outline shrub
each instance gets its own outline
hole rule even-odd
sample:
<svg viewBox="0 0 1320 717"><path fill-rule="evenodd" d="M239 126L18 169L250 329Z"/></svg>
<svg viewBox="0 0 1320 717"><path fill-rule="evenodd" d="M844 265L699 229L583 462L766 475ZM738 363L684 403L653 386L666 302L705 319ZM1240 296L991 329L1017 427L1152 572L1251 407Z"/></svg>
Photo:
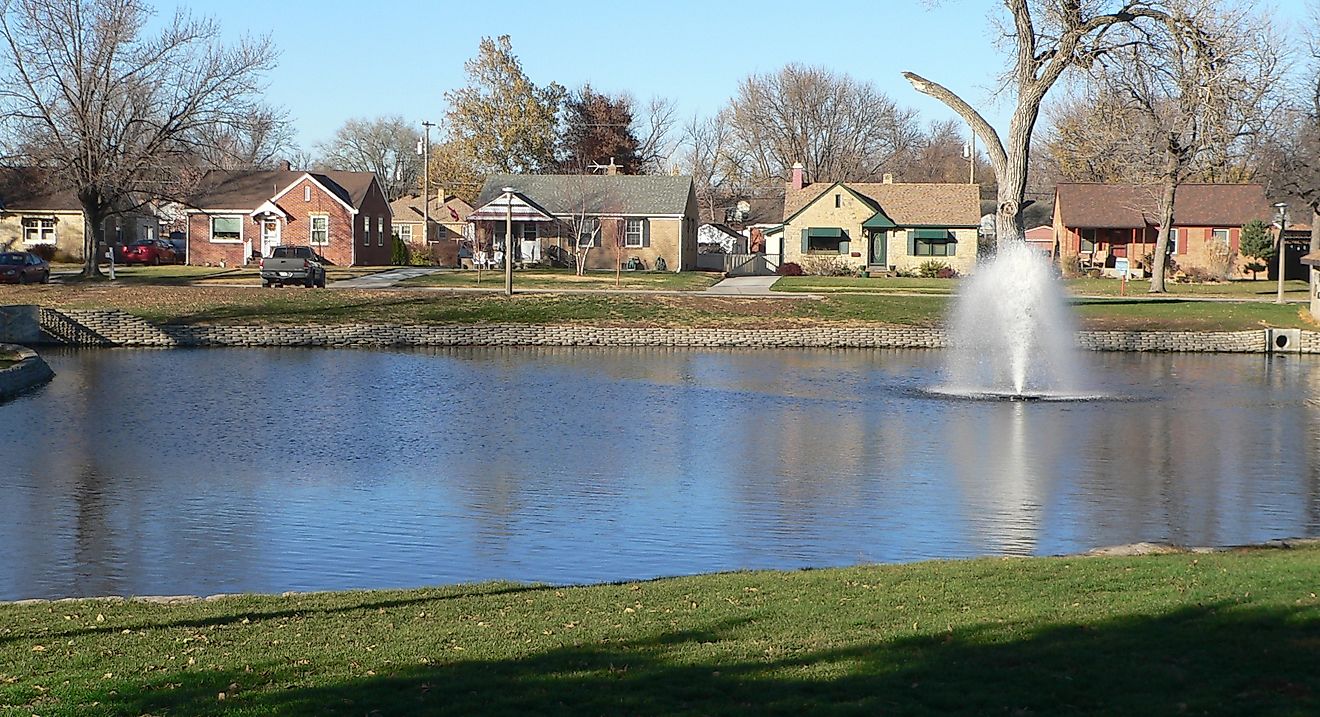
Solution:
<svg viewBox="0 0 1320 717"><path fill-rule="evenodd" d="M1179 271L1179 266L1174 258L1172 253L1166 253L1164 265L1165 267L1165 276L1171 276L1175 274ZM1146 253L1142 258L1143 265L1150 268L1153 272L1154 264L1154 251Z"/></svg>
<svg viewBox="0 0 1320 717"><path fill-rule="evenodd" d="M56 246L48 244L41 244L30 248L29 252L48 262L53 261L57 253Z"/></svg>
<svg viewBox="0 0 1320 717"><path fill-rule="evenodd" d="M1259 272L1268 270L1268 266L1264 263L1260 261L1253 261L1246 264L1242 267L1244 271L1248 271L1252 273L1252 279L1256 280Z"/></svg>
<svg viewBox="0 0 1320 717"><path fill-rule="evenodd" d="M776 270L780 276L802 276L804 273L802 267L797 262L782 262Z"/></svg>
<svg viewBox="0 0 1320 717"><path fill-rule="evenodd" d="M1199 283L1209 283L1218 282L1223 279L1223 275L1215 270L1194 266L1184 268L1181 273L1184 280L1188 282Z"/></svg>
<svg viewBox="0 0 1320 717"><path fill-rule="evenodd" d="M941 277L941 272L948 271L952 271L951 267L946 263L938 260L928 260L919 265L917 272L918 276L925 278L948 278L946 277Z"/></svg>
<svg viewBox="0 0 1320 717"><path fill-rule="evenodd" d="M856 276L858 272L857 268L843 257L839 256L809 256L802 259L801 266L804 274L814 276Z"/></svg>
<svg viewBox="0 0 1320 717"><path fill-rule="evenodd" d="M941 279L950 279L957 278L958 274L957 270L950 266L946 266L938 270L936 276Z"/></svg>
<svg viewBox="0 0 1320 717"><path fill-rule="evenodd" d="M397 266L404 266L411 264L410 250L406 243L397 236L393 236L391 242L391 264Z"/></svg>

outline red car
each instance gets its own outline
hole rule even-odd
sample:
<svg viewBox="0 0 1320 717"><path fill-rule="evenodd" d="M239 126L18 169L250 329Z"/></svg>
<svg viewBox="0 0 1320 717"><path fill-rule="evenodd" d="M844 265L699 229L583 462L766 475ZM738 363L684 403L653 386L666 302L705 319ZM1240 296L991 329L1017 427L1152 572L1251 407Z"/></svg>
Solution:
<svg viewBox="0 0 1320 717"><path fill-rule="evenodd" d="M37 282L42 283L48 283L50 276L50 268L48 263L37 255L27 252L5 252L0 254L0 283L12 283L25 284Z"/></svg>
<svg viewBox="0 0 1320 717"><path fill-rule="evenodd" d="M178 263L179 258L172 244L166 241L158 240L137 240L123 248L121 253L123 264L130 264L157 265L165 263Z"/></svg>

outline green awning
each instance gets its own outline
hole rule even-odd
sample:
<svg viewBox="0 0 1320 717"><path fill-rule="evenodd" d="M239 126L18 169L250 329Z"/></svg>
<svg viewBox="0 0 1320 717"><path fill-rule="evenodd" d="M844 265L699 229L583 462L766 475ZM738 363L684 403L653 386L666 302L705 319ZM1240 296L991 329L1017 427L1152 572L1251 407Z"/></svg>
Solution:
<svg viewBox="0 0 1320 717"><path fill-rule="evenodd" d="M953 237L948 229L925 229L919 228L914 230L914 238L925 240L953 240Z"/></svg>
<svg viewBox="0 0 1320 717"><path fill-rule="evenodd" d="M876 212L874 215L863 223L862 227L866 229L890 229L898 227L882 210Z"/></svg>
<svg viewBox="0 0 1320 717"><path fill-rule="evenodd" d="M844 234L843 228L832 227L825 227L821 228L807 228L808 237L813 238L842 238Z"/></svg>

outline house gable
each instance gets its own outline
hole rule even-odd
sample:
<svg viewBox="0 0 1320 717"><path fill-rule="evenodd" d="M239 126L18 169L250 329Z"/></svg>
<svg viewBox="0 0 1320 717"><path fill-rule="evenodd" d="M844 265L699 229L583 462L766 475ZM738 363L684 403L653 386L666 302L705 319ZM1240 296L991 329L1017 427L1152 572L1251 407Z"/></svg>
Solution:
<svg viewBox="0 0 1320 717"><path fill-rule="evenodd" d="M333 191L311 173L303 173L300 177L270 198L269 201L276 204L287 194L297 188L303 186L304 182L308 183L324 194L332 198L352 214L358 214L358 209L345 200L338 193Z"/></svg>

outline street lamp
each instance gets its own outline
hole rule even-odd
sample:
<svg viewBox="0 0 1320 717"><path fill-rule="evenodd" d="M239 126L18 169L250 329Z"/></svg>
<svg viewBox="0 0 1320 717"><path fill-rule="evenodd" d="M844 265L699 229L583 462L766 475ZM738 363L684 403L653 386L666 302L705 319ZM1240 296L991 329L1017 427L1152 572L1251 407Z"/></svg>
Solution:
<svg viewBox="0 0 1320 717"><path fill-rule="evenodd" d="M1276 305L1285 303L1284 299L1285 263L1285 246L1283 238L1286 226L1287 212L1288 205L1282 201L1273 205L1278 212L1278 218L1279 228L1276 245L1277 257L1277 288Z"/></svg>
<svg viewBox="0 0 1320 717"><path fill-rule="evenodd" d="M512 236L512 207L515 188L511 187L505 187L501 190L505 193L506 211L506 230L504 247L505 281L505 295L511 297L513 293L512 250L513 245Z"/></svg>

